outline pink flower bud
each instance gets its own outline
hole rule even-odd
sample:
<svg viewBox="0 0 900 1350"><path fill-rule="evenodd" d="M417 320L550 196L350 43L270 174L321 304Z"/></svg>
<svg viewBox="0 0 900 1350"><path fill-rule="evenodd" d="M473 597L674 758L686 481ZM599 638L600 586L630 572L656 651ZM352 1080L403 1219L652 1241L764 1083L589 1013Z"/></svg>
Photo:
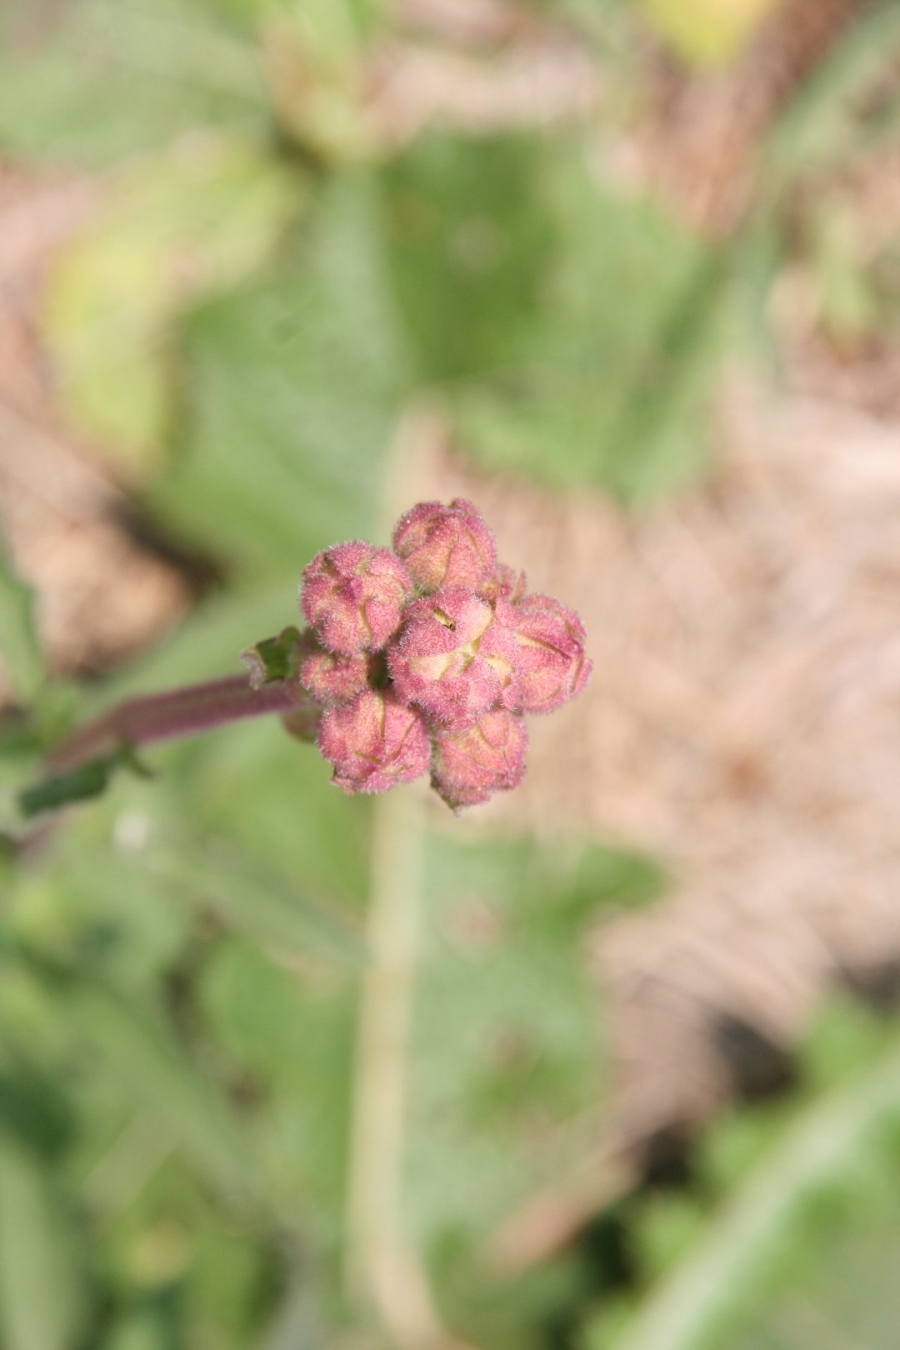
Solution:
<svg viewBox="0 0 900 1350"><path fill-rule="evenodd" d="M517 700L516 683L519 661L517 640L513 631L496 619L490 606L463 587L450 587L415 602L408 608L400 637L388 650L388 665L395 692L401 702L417 704L431 721L453 728L468 725L492 705L514 706Z"/></svg>
<svg viewBox="0 0 900 1350"><path fill-rule="evenodd" d="M420 714L398 702L390 692L367 689L348 703L328 709L323 716L318 741L320 751L334 766L334 782L348 793L386 791L401 783L409 782L426 772L430 759L430 741L428 731Z"/></svg>
<svg viewBox="0 0 900 1350"><path fill-rule="evenodd" d="M520 655L520 670L517 683L520 710L531 713L549 712L581 692L585 686L592 670L592 663L584 651L585 629L576 613L554 598L533 594L511 608Z"/></svg>
<svg viewBox="0 0 900 1350"><path fill-rule="evenodd" d="M290 660L295 672L291 681L297 704L296 708L282 715L282 724L291 735L304 742L313 743L317 741L323 710L320 700L305 687L296 672L307 655L314 651L322 651L311 629L305 629L295 637L291 647Z"/></svg>
<svg viewBox="0 0 900 1350"><path fill-rule="evenodd" d="M438 502L421 502L400 518L393 535L394 550L405 563L416 585L427 594L443 587L462 586L477 590L493 571L496 563L496 547L493 534L473 504L458 497L448 507Z"/></svg>
<svg viewBox="0 0 900 1350"><path fill-rule="evenodd" d="M365 650L378 650L386 644L400 624L404 605L413 595L413 585L407 570L390 550L359 542L350 542L333 547L317 555L304 571L301 596L303 613L325 647L338 654L353 655Z"/></svg>
<svg viewBox="0 0 900 1350"><path fill-rule="evenodd" d="M307 743L316 743L319 733L322 715L322 707L315 705L299 706L296 710L282 715L281 721L284 728L295 738Z"/></svg>
<svg viewBox="0 0 900 1350"><path fill-rule="evenodd" d="M487 801L494 791L511 789L519 783L524 775L527 734L523 718L501 709L486 712L472 727L458 731L441 731L435 736L431 785L454 810Z"/></svg>
<svg viewBox="0 0 900 1350"><path fill-rule="evenodd" d="M479 590L479 596L493 603L501 599L511 603L516 603L522 600L525 595L527 583L525 572L511 567L503 563L498 563L493 573Z"/></svg>
<svg viewBox="0 0 900 1350"><path fill-rule="evenodd" d="M320 703L326 705L346 703L367 686L369 661L365 654L343 655L323 649L311 634L312 640L311 649L301 662L299 674L300 683L307 692Z"/></svg>

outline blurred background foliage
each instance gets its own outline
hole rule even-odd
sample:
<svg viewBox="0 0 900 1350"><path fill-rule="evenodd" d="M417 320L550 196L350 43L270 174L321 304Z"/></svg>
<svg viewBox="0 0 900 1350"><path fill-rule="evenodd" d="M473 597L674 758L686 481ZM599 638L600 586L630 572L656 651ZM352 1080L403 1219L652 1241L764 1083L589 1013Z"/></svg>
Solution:
<svg viewBox="0 0 900 1350"><path fill-rule="evenodd" d="M704 474L715 390L724 363L740 354L779 378L768 310L778 269L799 259L813 271L822 330L852 348L900 325L897 240L868 250L815 175L899 130L900 98L868 96L900 57L900 17L892 3L866 5L752 132L759 172L729 224L692 219L663 195L632 186L628 163L605 150L647 115L647 68L715 82L747 67L773 0L550 0L446 9L443 35L417 36L415 8L357 0L75 0L0 7L0 153L35 172L71 171L99 187L99 206L51 259L38 318L62 416L160 529L209 560L219 584L168 639L90 689L50 678L35 634L32 595L8 560L0 567L0 648L14 697L0 723L2 917L0 947L0 1341L5 1350L275 1350L400 1345L397 1331L348 1298L342 1277L360 981L372 958L364 920L382 803L338 797L316 755L262 722L155 754L156 782L122 774L105 798L74 816L25 826L15 795L71 720L124 694L228 672L242 647L290 622L300 566L335 539L381 536L389 456L403 409L423 397L438 401L473 464L559 489L602 488L632 509L649 506ZM588 974L585 939L599 919L663 894L666 864L590 839L543 841L428 822L422 827L424 915L409 1051L410 1102L403 1153L402 1226L429 1276L445 1343L495 1350L798 1350L895 1346L900 1248L900 1053L895 1025L848 1002L836 1004L797 1061L801 1088L774 1103L736 1108L693 1147L688 1177L658 1188L634 1176L573 1241L517 1281L497 1274L487 1255L490 1235L534 1193L561 1181L592 1146L608 1092L601 999ZM404 43L463 50L483 82L517 33L562 35L602 68L601 87L571 116L472 120L467 107L411 113L402 100Z"/></svg>

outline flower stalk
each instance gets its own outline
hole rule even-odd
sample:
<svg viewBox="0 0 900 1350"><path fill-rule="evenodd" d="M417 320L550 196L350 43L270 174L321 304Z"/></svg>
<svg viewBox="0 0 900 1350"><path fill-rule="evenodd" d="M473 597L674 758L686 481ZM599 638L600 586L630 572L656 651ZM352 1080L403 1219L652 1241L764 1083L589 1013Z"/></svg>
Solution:
<svg viewBox="0 0 900 1350"><path fill-rule="evenodd" d="M247 718L270 714L293 714L311 701L298 684L287 681L272 681L254 689L247 675L243 674L126 700L74 732L52 755L48 766L53 773L67 773L93 761L112 754L124 747L135 749L147 744L192 735Z"/></svg>

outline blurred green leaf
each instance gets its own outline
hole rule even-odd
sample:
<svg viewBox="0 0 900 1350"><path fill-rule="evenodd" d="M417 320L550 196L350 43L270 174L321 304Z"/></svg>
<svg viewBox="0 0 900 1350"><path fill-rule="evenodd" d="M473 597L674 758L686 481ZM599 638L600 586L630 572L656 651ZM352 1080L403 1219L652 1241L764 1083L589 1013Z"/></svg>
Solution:
<svg viewBox="0 0 900 1350"><path fill-rule="evenodd" d="M833 1087L868 1063L872 1062L884 1048L892 1033L891 1024L859 1000L845 994L832 997L802 1046L801 1068L804 1076L821 1089Z"/></svg>
<svg viewBox="0 0 900 1350"><path fill-rule="evenodd" d="M700 1200L692 1195L662 1193L647 1197L642 1207L635 1245L635 1257L645 1278L656 1279L686 1253L701 1234L706 1214Z"/></svg>
<svg viewBox="0 0 900 1350"><path fill-rule="evenodd" d="M766 1155L775 1145L796 1111L796 1102L788 1101L756 1106L752 1109L733 1108L711 1122L699 1144L699 1166L703 1176L719 1192L725 1192L736 1186Z"/></svg>
<svg viewBox="0 0 900 1350"><path fill-rule="evenodd" d="M161 156L147 158L121 172L88 227L56 255L49 276L44 308L44 333L58 373L64 405L78 430L101 439L136 470L157 463L169 423L172 374L170 323L178 308L201 296L232 288L265 260L300 202L300 180L251 143L210 133L200 133Z"/></svg>
<svg viewBox="0 0 900 1350"><path fill-rule="evenodd" d="M617 1350L705 1350L735 1342L735 1330L770 1303L778 1290L799 1288L822 1258L824 1233L838 1232L862 1199L870 1221L883 1227L887 1211L896 1226L900 1219L894 1188L885 1186L885 1166L895 1170L900 1162L900 1055L896 1037L873 1063L806 1108L776 1138L772 1146L716 1215L708 1220L697 1241L642 1303L626 1332L617 1342ZM889 1344L863 1336L861 1344Z"/></svg>
<svg viewBox="0 0 900 1350"><path fill-rule="evenodd" d="M185 742L180 753L171 755L164 771L179 780L172 792L182 811L190 811L210 847L220 846L226 855L236 847L247 855L251 872L260 862L283 878L291 879L307 893L327 895L343 905L360 906L366 894L371 800L349 800L330 784L330 768L314 747L298 744L273 720L217 735L202 752Z"/></svg>
<svg viewBox="0 0 900 1350"><path fill-rule="evenodd" d="M33 590L16 573L5 549L0 540L0 662L12 685L15 694L23 701L29 700L37 691L43 676L43 660L36 627Z"/></svg>
<svg viewBox="0 0 900 1350"><path fill-rule="evenodd" d="M780 1350L822 1350L831 1344L877 1350L894 1350L900 1307L896 1275L900 1248L896 1217L885 1213L874 1217L846 1213L823 1242L821 1232L809 1231L807 1241L820 1249L815 1273L795 1281L773 1306L748 1317L729 1336L729 1350L758 1350L762 1346L775 1345ZM896 1187L896 1172L892 1172L892 1185ZM889 1184L883 1172L882 1186Z"/></svg>
<svg viewBox="0 0 900 1350"><path fill-rule="evenodd" d="M577 840L557 842L551 850L548 866L552 879L550 888L557 901L556 905L548 905L546 911L547 923L553 923L558 916L577 930L607 908L614 914L625 909L637 909L659 899L667 889L668 879L659 861L649 855Z"/></svg>
<svg viewBox="0 0 900 1350"><path fill-rule="evenodd" d="M199 1173L230 1199L243 1200L253 1193L253 1180L244 1141L234 1119L195 1067L185 1057L160 1022L130 1004L113 989L85 975L62 974L38 967L38 974L55 999L61 1017L100 1055L118 1090L133 1101L152 1110L187 1151Z"/></svg>
<svg viewBox="0 0 900 1350"><path fill-rule="evenodd" d="M451 1290L456 1326L464 1328L465 1343L492 1350L552 1350L557 1346L577 1345L581 1350L581 1341L575 1339L577 1320L575 1312L589 1295L591 1276L575 1253L567 1252L528 1271L524 1277L503 1285L486 1281L475 1257L463 1240L450 1238L444 1244L438 1257L445 1286Z"/></svg>
<svg viewBox="0 0 900 1350"><path fill-rule="evenodd" d="M345 1200L345 1174L354 1040L355 986L343 969L321 970L302 961L295 970L276 965L247 943L233 938L220 946L205 972L200 992L202 1005L223 1044L265 1088L269 1105L266 1115L258 1120L253 1134L254 1155L288 1211L304 1215L306 1230L331 1247L340 1240Z"/></svg>
<svg viewBox="0 0 900 1350"><path fill-rule="evenodd" d="M328 1343L330 1324L335 1319L326 1315L322 1294L301 1266L295 1273L278 1310L256 1350L311 1350Z"/></svg>
<svg viewBox="0 0 900 1350"><path fill-rule="evenodd" d="M532 330L528 359L450 392L463 444L485 465L495 470L524 471L551 485L571 486L592 481L631 501L644 502L680 486L698 472L706 457L706 421L721 345L724 263L649 202L619 197L588 182L580 170L563 176L559 208L566 239L546 288L547 302Z"/></svg>
<svg viewBox="0 0 900 1350"><path fill-rule="evenodd" d="M244 1234L226 1230L220 1225L207 1225L193 1255L185 1296L187 1316L185 1320L210 1342L239 1350L246 1345L256 1346L260 1320L260 1304L280 1282L280 1272L273 1271L273 1266L281 1264L268 1244L247 1242Z"/></svg>
<svg viewBox="0 0 900 1350"><path fill-rule="evenodd" d="M46 812L56 810L73 803L101 796L105 792L114 773L121 768L126 768L139 777L148 778L153 776L130 744L124 743L116 750L69 771L50 775L34 786L20 791L18 799L20 811L27 818Z"/></svg>
<svg viewBox="0 0 900 1350"><path fill-rule="evenodd" d="M584 960L584 932L603 906L650 884L645 861L593 847L543 848L529 840L482 843L431 839L424 891L426 932L415 1017L412 1077L413 1120L407 1167L406 1202L413 1226L427 1247L482 1235L534 1187L564 1171L569 1125L579 1114L597 1108L605 1091L601 1015Z"/></svg>
<svg viewBox="0 0 900 1350"><path fill-rule="evenodd" d="M179 456L170 473L152 488L148 501L164 520L213 549L222 548L236 571L285 578L286 615L295 613L296 586L302 568L318 550L340 539L371 537L379 509L381 477L401 398L409 387L409 361L386 277L377 197L370 174L349 172L323 187L307 231L273 278L232 298L208 305L188 323L184 353L190 373L178 439ZM255 622L240 642L239 651L261 630Z"/></svg>
<svg viewBox="0 0 900 1350"><path fill-rule="evenodd" d="M767 149L769 195L782 188L797 173L808 174L846 159L859 139L861 122L856 114L862 95L892 68L900 51L900 13L890 0L879 0L864 10L849 28L843 41L838 42L789 103L769 134Z"/></svg>
<svg viewBox="0 0 900 1350"><path fill-rule="evenodd" d="M370 33L380 15L379 0L304 0L303 5L291 7L298 25L306 35L309 43L317 52L343 57L358 53L364 37Z"/></svg>
<svg viewBox="0 0 900 1350"><path fill-rule="evenodd" d="M118 1323L103 1343L102 1350L171 1350L171 1341L168 1329L162 1319L151 1310L133 1315Z"/></svg>
<svg viewBox="0 0 900 1350"><path fill-rule="evenodd" d="M0 1063L0 1128L4 1137L14 1137L44 1160L55 1159L71 1141L76 1129L76 1123L70 1103L59 1088L43 1071L20 1054L11 1054L5 1046L6 1053Z"/></svg>
<svg viewBox="0 0 900 1350"><path fill-rule="evenodd" d="M30 1153L5 1135L0 1135L0 1325L5 1343L16 1350L73 1350L78 1345L82 1319L81 1292L74 1260L74 1237L67 1214L53 1193L45 1174Z"/></svg>
<svg viewBox="0 0 900 1350"><path fill-rule="evenodd" d="M545 199L546 156L539 142L527 136L472 141L444 136L427 136L382 171L385 203L384 224L391 281L424 380L452 381L485 375L520 361L532 344L531 334L542 318L540 307L557 238L554 219Z"/></svg>
<svg viewBox="0 0 900 1350"><path fill-rule="evenodd" d="M241 659L250 672L250 683L256 689L267 682L296 678L298 674L300 631L294 626L288 626L278 636L260 641L243 653Z"/></svg>
<svg viewBox="0 0 900 1350"><path fill-rule="evenodd" d="M558 487L593 481L632 501L650 500L688 480L705 463L705 424L721 349L728 262L648 200L631 197L597 179L577 142L558 139L551 149L528 137L473 142L433 137L424 140L384 172L392 283L425 379L438 382L456 423L458 445L490 469L527 473Z"/></svg>
<svg viewBox="0 0 900 1350"><path fill-rule="evenodd" d="M18 802L22 815L28 818L47 812L54 811L75 803L101 796L106 791L113 773L128 757L119 752L89 762L68 772L53 775L19 793Z"/></svg>
<svg viewBox="0 0 900 1350"><path fill-rule="evenodd" d="M381 149L375 126L365 106L369 92L363 38L372 32L381 7L373 0L305 0L302 5L271 6L262 26L264 59L269 88L280 124L308 153L332 168L371 159Z"/></svg>
<svg viewBox="0 0 900 1350"><path fill-rule="evenodd" d="M259 134L267 130L268 112L257 50L239 30L224 21L220 7L187 0L77 0L51 15L27 7L0 7L0 143L10 154L54 164L68 162L105 167L135 153L168 145L174 138L204 126Z"/></svg>
<svg viewBox="0 0 900 1350"><path fill-rule="evenodd" d="M292 882L276 870L224 844L206 846L197 863L180 863L173 859L172 875L178 878L207 903L235 930L262 944L283 959L304 953L310 949L355 965L363 964L367 950L359 935L329 914L323 904L314 902L296 882Z"/></svg>

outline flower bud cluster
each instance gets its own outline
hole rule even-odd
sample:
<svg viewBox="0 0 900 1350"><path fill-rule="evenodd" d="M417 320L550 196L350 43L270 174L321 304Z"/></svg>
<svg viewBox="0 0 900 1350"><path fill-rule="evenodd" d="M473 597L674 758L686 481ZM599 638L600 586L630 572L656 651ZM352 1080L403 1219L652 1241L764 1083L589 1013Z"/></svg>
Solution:
<svg viewBox="0 0 900 1350"><path fill-rule="evenodd" d="M488 800L494 792L514 788L524 775L527 738L524 714L550 712L583 690L591 671L582 623L574 612L550 596L527 594L524 574L498 562L494 536L472 503L458 498L449 504L421 502L399 520L389 549L353 541L320 552L304 571L299 603L309 626L300 639L298 678L308 697L321 709L317 736L320 752L334 765L334 781L348 793L385 791L430 772L433 789L455 810Z"/></svg>

